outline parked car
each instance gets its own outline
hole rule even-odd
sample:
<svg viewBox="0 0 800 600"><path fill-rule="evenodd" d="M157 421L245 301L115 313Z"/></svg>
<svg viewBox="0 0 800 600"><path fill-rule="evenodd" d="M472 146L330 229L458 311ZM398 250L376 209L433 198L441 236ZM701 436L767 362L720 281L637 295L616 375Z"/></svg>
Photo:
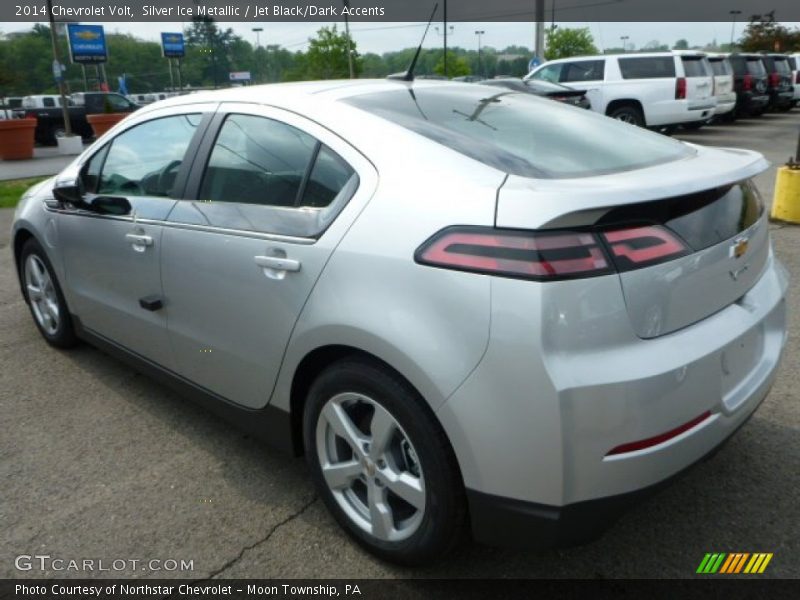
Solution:
<svg viewBox="0 0 800 600"><path fill-rule="evenodd" d="M769 107L774 110L783 111L788 111L794 106L794 86L792 78L792 70L789 61L789 56L782 54L766 54L762 56L768 77L768 90L770 98L770 102Z"/></svg>
<svg viewBox="0 0 800 600"><path fill-rule="evenodd" d="M737 95L735 113L737 117L747 117L758 116L767 110L770 99L768 91L768 78L766 69L760 54L750 53L732 53L727 56L733 68L734 78L734 90Z"/></svg>
<svg viewBox="0 0 800 600"><path fill-rule="evenodd" d="M733 73L733 67L726 55L717 53L708 53L707 58L714 74L714 94L717 99L717 106L714 116L715 120L731 121L735 119L735 111L737 96L734 90Z"/></svg>
<svg viewBox="0 0 800 600"><path fill-rule="evenodd" d="M589 56L575 57L547 62L533 70L526 78L585 88L593 110L616 119L641 126L660 127L705 121L713 116L717 102L712 93L713 79L710 69L706 70L706 57L701 53L683 53L660 52L652 53Z"/></svg>
<svg viewBox="0 0 800 600"><path fill-rule="evenodd" d="M87 115L111 112L131 112L136 110L140 107L119 94L100 92L86 92L72 95L76 100L68 109L73 132L85 139L91 139L94 135L91 127L86 118ZM35 138L38 143L51 145L56 143L56 138L64 134L65 126L62 108L36 107L38 108L25 108L21 111L21 116L37 118L38 122L35 132Z"/></svg>
<svg viewBox="0 0 800 600"><path fill-rule="evenodd" d="M480 82L484 85L503 88L524 93L530 93L584 109L590 109L591 106L584 90L579 90L566 86L545 81L529 80L526 81L519 78L497 78Z"/></svg>
<svg viewBox="0 0 800 600"><path fill-rule="evenodd" d="M484 542L538 547L577 543L596 537L625 507L713 451L747 421L771 389L786 340L787 272L771 249L768 217L752 179L768 167L759 153L691 145L543 98L476 84L361 80L245 87L177 98L140 109L98 140L59 175L30 189L17 206L11 238L21 289L36 326L48 344L66 349L82 338L156 376L262 438L306 457L318 493L343 528L359 543L385 559L418 565L436 560L455 544L468 518L474 538Z"/></svg>
<svg viewBox="0 0 800 600"><path fill-rule="evenodd" d="M4 108L13 110L18 109L22 107L22 97L7 97L3 98L1 103Z"/></svg>
<svg viewBox="0 0 800 600"><path fill-rule="evenodd" d="M44 109L62 107L62 100L60 95L32 95L23 97L20 108L25 110L36 109ZM67 105L70 106L72 105L67 97Z"/></svg>
<svg viewBox="0 0 800 600"><path fill-rule="evenodd" d="M789 62L792 69L792 78L794 86L794 105L796 106L800 104L800 53L796 53L788 55Z"/></svg>

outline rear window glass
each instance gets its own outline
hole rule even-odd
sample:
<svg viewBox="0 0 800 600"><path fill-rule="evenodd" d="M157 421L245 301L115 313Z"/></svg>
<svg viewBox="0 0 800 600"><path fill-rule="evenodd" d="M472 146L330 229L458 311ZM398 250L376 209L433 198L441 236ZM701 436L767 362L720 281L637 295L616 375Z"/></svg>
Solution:
<svg viewBox="0 0 800 600"><path fill-rule="evenodd" d="M766 75L766 69L763 62L760 58L753 58L751 59L747 59L747 72L755 76L761 76Z"/></svg>
<svg viewBox="0 0 800 600"><path fill-rule="evenodd" d="M776 58L774 61L774 67L776 71L780 73L789 74L791 70L787 59L780 59Z"/></svg>
<svg viewBox="0 0 800 600"><path fill-rule="evenodd" d="M730 64L726 59L710 59L709 62L711 67L714 74L718 76L725 75L732 75L732 70Z"/></svg>
<svg viewBox="0 0 800 600"><path fill-rule="evenodd" d="M619 58L619 63L621 72L623 79L667 78L676 77L674 58L670 56L663 57L641 57Z"/></svg>
<svg viewBox="0 0 800 600"><path fill-rule="evenodd" d="M619 172L675 160L691 154L692 150L675 140L587 111L577 111L573 108L527 94L478 85L448 86L408 89L367 94L348 98L344 102L390 121L462 154L505 172L526 177L579 177Z"/></svg>
<svg viewBox="0 0 800 600"><path fill-rule="evenodd" d="M709 75L706 69L706 63L702 58L696 57L682 57L682 60L686 77L705 77Z"/></svg>

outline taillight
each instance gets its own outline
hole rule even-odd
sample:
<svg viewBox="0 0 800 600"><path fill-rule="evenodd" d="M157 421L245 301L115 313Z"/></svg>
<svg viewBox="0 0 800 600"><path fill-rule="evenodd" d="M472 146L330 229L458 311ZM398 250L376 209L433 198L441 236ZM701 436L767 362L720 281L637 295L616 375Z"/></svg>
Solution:
<svg viewBox="0 0 800 600"><path fill-rule="evenodd" d="M676 79L675 95L675 99L686 99L687 90L687 86L686 79L682 77Z"/></svg>
<svg viewBox="0 0 800 600"><path fill-rule="evenodd" d="M540 280L554 280L610 274L613 270L597 236L590 232L527 232L497 229L489 227L452 227L441 231L430 239L416 251L415 260L419 263L438 267L517 278Z"/></svg>
<svg viewBox="0 0 800 600"><path fill-rule="evenodd" d="M653 265L687 255L691 251L682 240L665 228L660 226L640 226L604 232L602 235L608 245L617 270L621 272Z"/></svg>
<svg viewBox="0 0 800 600"><path fill-rule="evenodd" d="M780 83L780 75L776 72L774 72L769 74L769 83L770 87L776 88L779 87Z"/></svg>
<svg viewBox="0 0 800 600"><path fill-rule="evenodd" d="M748 73L744 75L743 84L743 90L746 91L751 91L753 86L753 79L752 75Z"/></svg>
<svg viewBox="0 0 800 600"><path fill-rule="evenodd" d="M683 241L664 227L654 225L599 231L524 231L479 227L449 227L439 232L423 244L415 254L415 260L420 264L457 270L542 281L597 276L651 266L689 254L690 250Z"/></svg>

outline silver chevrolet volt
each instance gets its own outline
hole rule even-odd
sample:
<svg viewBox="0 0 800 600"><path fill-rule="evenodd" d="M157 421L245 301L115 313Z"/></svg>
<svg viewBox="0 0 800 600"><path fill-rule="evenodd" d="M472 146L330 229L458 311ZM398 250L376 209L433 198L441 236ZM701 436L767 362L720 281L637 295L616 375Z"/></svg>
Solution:
<svg viewBox="0 0 800 600"><path fill-rule="evenodd" d="M153 375L257 436L307 458L319 494L342 527L364 547L386 559L413 565L442 557L467 529L480 542L537 548L579 543L597 537L631 504L716 449L754 413L773 383L786 338L787 273L772 251L765 208L751 178L768 166L757 152L689 145L576 108L508 90L469 84L364 80L260 86L173 98L138 110L94 143L62 173L28 191L16 210L12 244L22 292L44 340L63 349L84 340Z"/></svg>

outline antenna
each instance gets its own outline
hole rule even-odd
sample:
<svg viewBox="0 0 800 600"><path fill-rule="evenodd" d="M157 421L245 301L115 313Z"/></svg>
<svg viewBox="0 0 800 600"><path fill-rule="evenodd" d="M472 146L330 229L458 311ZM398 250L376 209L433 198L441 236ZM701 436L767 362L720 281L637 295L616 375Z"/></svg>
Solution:
<svg viewBox="0 0 800 600"><path fill-rule="evenodd" d="M419 45L406 73L398 73L390 75L386 78L394 80L400 80L410 82L414 80L414 73L425 39L438 7L438 1L434 6L429 20Z"/></svg>

